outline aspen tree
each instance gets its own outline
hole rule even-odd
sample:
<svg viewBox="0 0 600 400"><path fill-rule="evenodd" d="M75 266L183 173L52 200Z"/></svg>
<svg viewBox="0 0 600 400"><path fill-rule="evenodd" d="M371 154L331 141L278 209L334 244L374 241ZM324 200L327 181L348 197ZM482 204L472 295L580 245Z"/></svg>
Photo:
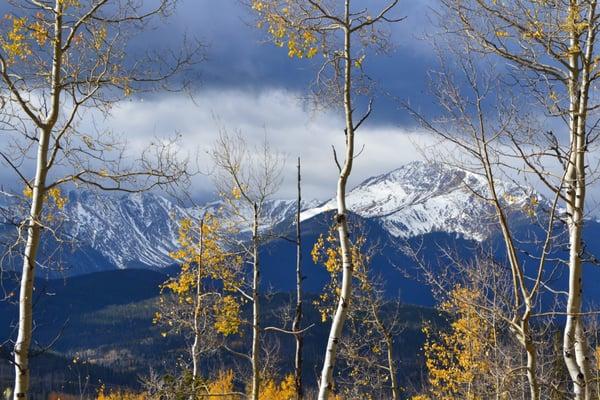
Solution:
<svg viewBox="0 0 600 400"><path fill-rule="evenodd" d="M293 58L313 58L318 54L325 57L317 75L317 91L323 103L343 110L345 146L341 161L334 149L334 157L339 173L337 185L337 213L336 218L343 259L343 281L338 306L333 317L320 381L319 400L326 400L333 389L333 371L348 306L351 300L353 267L350 254L349 231L347 219L346 194L348 180L352 171L355 155L355 133L371 113L370 102L367 112L357 119L355 113L361 89L366 89L365 82L360 80L368 48L384 49L386 45L386 35L381 29L383 24L400 21L389 16L400 0L391 0L375 13L361 4L356 11L351 0L341 2L313 0L294 1L288 0L251 0L252 9L258 14L258 26L267 30L275 45L286 48L289 56Z"/></svg>
<svg viewBox="0 0 600 400"><path fill-rule="evenodd" d="M261 265L260 252L263 245L268 240L268 232L265 232L265 215L267 202L277 191L281 183L282 159L280 155L272 151L266 139L261 147L251 148L240 134L231 135L223 131L215 143L211 153L215 166L215 183L224 202L224 211L230 214L232 223L239 227L246 227L250 232L249 244L244 236L234 238L244 263L251 265L250 274L242 274L236 288L243 298L252 304L252 341L249 359L252 367L251 398L255 400L260 399L261 377L261 361L260 357L262 328L261 323L262 318L260 304L261 289L260 284Z"/></svg>
<svg viewBox="0 0 600 400"><path fill-rule="evenodd" d="M200 354L212 352L219 348L218 334L227 336L238 332L240 324L240 305L235 296L237 271L241 262L240 257L227 251L223 246L221 235L236 233L224 228L217 217L206 212L198 221L190 217L184 218L180 223L178 242L180 247L170 255L181 264L181 269L178 275L166 281L161 288L160 308L155 314L154 323L159 323L164 327L163 336L173 331L191 336L190 352L192 363L192 377L194 384L200 379ZM174 295L175 299L169 299L170 295ZM219 285L221 289L214 286Z"/></svg>
<svg viewBox="0 0 600 400"><path fill-rule="evenodd" d="M351 251L354 268L353 282L354 290L353 300L348 309L347 333L340 338L340 359L346 366L343 373L347 378L340 381L345 398L377 396L399 400L400 394L396 356L394 350L394 338L404 329L400 321L399 304L385 299L383 283L374 274L371 264L376 249L368 249L366 245L366 236L358 234L351 243ZM320 312L323 323L329 319L340 295L341 284L340 275L342 268L341 250L338 238L335 234L335 226L325 235L321 235L314 244L311 254L314 263L323 265L331 277L324 291L314 303Z"/></svg>
<svg viewBox="0 0 600 400"><path fill-rule="evenodd" d="M511 173L520 172L519 166L509 166L506 143L512 143L513 151L525 154L532 151L512 140L520 136L533 133L538 128L531 117L518 109L518 105L512 103L512 93L506 93L498 83L501 79L491 64L475 65L475 56L453 41L453 50L446 49L442 50L455 56L458 61L453 64L445 57L441 58L441 69L434 74L433 93L444 113L436 119L429 119L409 108L426 130L443 139L454 150L438 155L449 164L459 166L465 173L481 177L486 184L481 188L466 188L490 206L490 214L487 220L488 225L502 236L504 258L511 272L512 292L512 306L504 316L511 322L511 333L519 340L526 357L526 370L532 400L540 399L541 386L539 381L538 350L533 338L531 321L537 316L538 301L546 285L545 280L549 255L559 238L558 194L548 204L540 205L540 196L529 187L514 184L509 194L505 192L505 180ZM527 251L534 260L530 261L533 275L530 279L524 267L528 260L523 260L521 248L524 244L517 226L512 220L512 216L523 214L533 225L539 225L544 235L534 244L530 243Z"/></svg>
<svg viewBox="0 0 600 400"><path fill-rule="evenodd" d="M177 159L176 150L169 140L151 146L129 165L124 155L127 146L108 132L94 132L94 128L84 130L81 126L82 119L92 111L108 113L112 105L138 91L151 89L157 83L166 82L192 63L196 55L194 50L178 56L174 51L172 59L142 58L133 63L126 56L127 41L152 20L169 13L173 5L170 0L160 0L150 7L133 0L73 0L31 1L18 0L9 2L0 37L0 80L4 110L0 124L4 135L10 135L0 153L2 163L15 173L28 193L30 207L27 218L20 224L18 237L23 239L23 260L19 299L18 334L14 348L15 381L13 399L28 398L30 375L29 353L32 339L32 294L39 247L42 233L52 231L42 220L50 195L66 183L81 184L101 189L133 191L154 186L172 184L185 175L185 170ZM32 177L24 161L34 156L34 172Z"/></svg>
<svg viewBox="0 0 600 400"><path fill-rule="evenodd" d="M516 68L511 76L517 79L532 101L520 107L541 105L543 113L564 122L563 131L534 135L536 142L545 137L547 143L533 152L520 154L528 172L532 173L558 197L566 209L565 218L569 233L568 282L568 295L563 342L563 357L571 378L575 399L592 399L590 347L584 330L582 310L582 262L584 255L582 234L585 219L586 189L589 184L588 169L586 163L592 143L596 137L595 124L590 118L597 107L594 94L594 83L600 76L598 69L596 44L598 29L598 5L596 0L554 0L548 1L526 0L494 1L480 0L441 0L447 14L443 18L448 33L462 36L470 46L470 50L478 54L489 54L504 60ZM516 139L511 142L526 147L531 144ZM562 172L552 173L555 166Z"/></svg>
<svg viewBox="0 0 600 400"><path fill-rule="evenodd" d="M423 330L426 336L426 341L424 345L425 360L430 384L432 397L439 400L451 400L459 398L467 400L482 400L488 398L502 398L503 390L495 388L490 374L492 367L490 356L493 352L495 336L500 334L498 327L491 324L475 305L478 301L481 293L474 289L457 286L449 293L447 300L441 304L441 309L445 312L451 313L455 319L451 322L449 332L434 333L431 327L426 325Z"/></svg>

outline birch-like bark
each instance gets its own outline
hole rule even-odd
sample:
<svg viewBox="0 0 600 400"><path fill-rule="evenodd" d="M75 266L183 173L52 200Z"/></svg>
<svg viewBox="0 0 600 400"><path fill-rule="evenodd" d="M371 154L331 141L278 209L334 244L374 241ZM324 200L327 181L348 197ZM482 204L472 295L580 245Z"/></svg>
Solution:
<svg viewBox="0 0 600 400"><path fill-rule="evenodd" d="M31 206L28 217L23 223L25 242L19 298L19 325L14 351L15 377L13 399L26 399L29 395L29 355L32 338L32 296L36 259L43 229L41 219L43 217L47 192L68 182L75 182L108 190L128 190L124 182L136 182L146 177L149 187L171 183L186 174L167 144L154 154L161 159L154 167L154 156L144 152L136 164L144 168L121 169L124 147L117 146L116 142L106 143L103 138L97 138L102 144L97 146L87 143L86 137L73 128L85 109L99 107L104 111L120 97L114 93L123 85L119 82L128 81L127 92L141 89L141 85L166 81L191 62L193 52L175 61L173 68L139 69L134 67L123 71L124 47L117 49L114 45L120 41L103 37L96 43L89 43L87 35L99 40L96 29L100 25L116 37L123 38L118 34L122 26L144 21L163 13L167 8L167 0L160 0L155 8L144 8L144 15L138 15L139 7L105 1L88 2L88 6L75 7L64 0L48 0L24 2L8 2L10 7L30 16L36 15L35 20L44 27L44 41L28 49L30 39L34 39L32 28L27 26L22 40L27 57L13 64L4 52L0 52L0 75L4 88L11 94L5 98L20 110L9 117L22 121L23 129L14 129L15 133L23 134L24 144L15 141L14 149L20 151L16 156L25 161L30 149L36 149L35 176L30 180L18 166L27 166L20 161L15 165L4 158L31 190ZM70 173L49 181L50 169ZM102 164L95 161L106 161L106 167L97 172L92 166ZM36 126L37 134L29 135L30 125ZM110 9L111 19L101 10ZM49 60L49 71L44 62L46 55ZM108 155L114 151L117 155L111 160ZM17 18L17 14L8 13L11 18ZM69 100L62 101L63 93ZM79 42L80 35L87 36ZM22 125L10 122L10 126ZM71 7L68 13L63 9Z"/></svg>
<svg viewBox="0 0 600 400"><path fill-rule="evenodd" d="M581 317L581 296L582 292L581 281L581 261L580 257L581 247L581 227L583 223L577 197L583 195L583 190L579 185L578 171L579 159L584 157L573 157L572 166L568 167L574 171L569 176L569 181L574 183L574 187L570 187L567 192L568 202L573 204L567 206L570 250L569 248L569 285L567 307L567 319L565 325L563 339L563 356L573 384L575 399L589 399L586 382L589 378L589 374L586 378L586 368L584 368L587 344L583 332Z"/></svg>
<svg viewBox="0 0 600 400"><path fill-rule="evenodd" d="M19 301L19 317L18 334L14 349L15 379L13 395L15 400L22 400L28 398L30 379L29 354L32 336L32 303L36 258L41 236L40 218L42 214L46 183L48 150L50 134L49 130L40 130L35 181L32 190L32 201L28 219L27 238L23 261Z"/></svg>
<svg viewBox="0 0 600 400"><path fill-rule="evenodd" d="M595 17L596 1L592 1L589 6L588 24L585 52L581 58L582 66L579 65L580 53L572 52L569 56L569 96L570 100L569 111L570 116L569 120L571 147L566 177L567 221L569 233L569 285L567 305L567 315L563 338L563 356L573 384L575 399L591 399L591 375L589 347L584 331L581 314L582 304L582 236L584 221L586 186L585 160L587 149L586 137L587 117L593 50L595 38ZM570 41L572 49L579 48L579 38L577 33L571 28ZM570 12L575 12L579 5L577 1L573 0L570 3Z"/></svg>
<svg viewBox="0 0 600 400"><path fill-rule="evenodd" d="M270 196L275 194L281 182L281 157L277 154L271 152L268 142L264 142L262 147L250 152L243 137L239 134L232 138L223 130L212 151L212 156L217 168L215 180L215 184L219 192L224 194L229 205L234 216L244 223L249 223L252 233L249 243L241 245L245 260L251 267L252 271L248 274L244 273L240 278L244 287L239 289L244 298L252 302L252 338L250 354L243 354L251 363L251 389L248 397L254 400L258 400L261 383L261 364L260 350L262 327L261 329L260 290L260 247L264 241L260 227L263 207ZM249 213L243 212L240 206L249 208Z"/></svg>
<svg viewBox="0 0 600 400"><path fill-rule="evenodd" d="M397 378L397 374L393 351L393 339L390 334L385 333L385 341L387 349L387 358L389 374L391 386L392 400L400 400L400 389Z"/></svg>
<svg viewBox="0 0 600 400"><path fill-rule="evenodd" d="M344 323L346 319L352 291L353 263L350 250L348 220L348 211L346 205L346 185L352 169L354 154L354 130L352 100L351 42L350 19L349 0L345 0L344 48L343 54L344 62L343 82L344 81L343 97L346 130L345 159L339 175L337 187L337 210L336 221L338 229L342 260L342 284L338 303L332 323L327 345L320 383L318 400L327 400L333 388L333 373Z"/></svg>
<svg viewBox="0 0 600 400"><path fill-rule="evenodd" d="M199 355L200 335L199 322L201 309L202 293L202 286L201 273L203 266L203 260L202 260L204 244L204 218L200 221L199 244L199 249L200 259L198 260L196 278L196 302L194 310L194 318L193 322L194 336L194 340L191 348L193 369L192 373L194 389L199 373Z"/></svg>
<svg viewBox="0 0 600 400"><path fill-rule="evenodd" d="M537 357L535 351L535 347L529 345L526 347L527 359L527 377L529 385L530 393L530 397L532 400L540 398L540 387L537 378L536 374L537 366Z"/></svg>
<svg viewBox="0 0 600 400"><path fill-rule="evenodd" d="M582 234L584 221L586 180L585 161L589 143L595 139L588 131L587 112L596 109L598 104L589 105L591 84L600 77L595 71L597 58L594 48L598 28L597 1L568 0L563 3L531 2L490 2L483 0L475 0L469 3L462 0L441 0L456 16L461 29L452 29L453 33L462 32L469 41L474 40L483 50L492 52L530 72L536 77L530 82L537 97L541 98L550 114L555 114L556 103L545 101L548 93L538 92L534 86L541 81L552 82L548 89L552 90L555 85L563 84L568 94L567 105L558 108L565 110L564 117L568 120L569 140L568 151L565 151L564 186L555 185L547 180L548 172L528 162L528 166L554 191L558 191L566 204L566 219L569 237L569 271L568 296L563 341L563 357L573 385L574 399L591 399L590 349L585 333L581 316L582 306ZM537 32L539 37L527 43L522 38L531 34L530 26L538 26L543 27ZM529 5L538 4L545 15L544 20L538 20L538 12L530 12ZM498 40L498 35L488 35L496 29L507 30L506 38ZM559 154L557 159L563 164L563 155Z"/></svg>
<svg viewBox="0 0 600 400"><path fill-rule="evenodd" d="M60 101L60 82L62 59L62 1L56 0L54 9L55 13L53 40L53 55L51 77L50 111L39 130L38 147L36 161L36 171L32 191L32 201L27 223L27 239L24 252L19 299L19 321L17 338L14 349L15 378L13 394L15 400L20 400L28 398L30 379L29 356L32 337L33 289L36 259L41 237L41 218L43 210L49 161L49 148L52 130L57 120Z"/></svg>
<svg viewBox="0 0 600 400"><path fill-rule="evenodd" d="M252 366L252 400L258 400L260 388L260 367L259 363L260 339L260 316L259 293L260 270L259 261L259 251L258 222L259 214L258 206L255 202L253 209L254 209L253 220L253 234L252 238L253 244L253 275L252 288L253 310L253 316L252 331L253 329L251 362Z"/></svg>
<svg viewBox="0 0 600 400"><path fill-rule="evenodd" d="M297 173L297 199L296 222L296 303L295 316L292 327L296 341L294 378L295 382L296 394L298 400L303 399L302 368L303 360L302 356L303 348L303 336L300 332L303 307L302 286L302 273L301 234L301 223L300 219L301 209L301 168L300 159L298 156Z"/></svg>

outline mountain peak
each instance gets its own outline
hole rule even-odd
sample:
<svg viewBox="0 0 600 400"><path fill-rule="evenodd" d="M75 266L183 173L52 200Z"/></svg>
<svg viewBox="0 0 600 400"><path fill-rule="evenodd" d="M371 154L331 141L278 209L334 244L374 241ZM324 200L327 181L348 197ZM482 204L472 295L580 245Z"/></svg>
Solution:
<svg viewBox="0 0 600 400"><path fill-rule="evenodd" d="M437 162L413 161L389 172L367 179L350 191L347 196L347 205L350 211L364 218L375 219L394 236L404 238L435 232L456 233L466 238L481 241L487 238L491 232L493 221L493 209L474 193L488 193L487 183L483 177L460 168ZM527 196L526 192L511 183L501 182L498 186L501 195L508 193L514 194L519 198ZM319 213L335 209L335 198L319 207L305 212L302 219L308 219Z"/></svg>

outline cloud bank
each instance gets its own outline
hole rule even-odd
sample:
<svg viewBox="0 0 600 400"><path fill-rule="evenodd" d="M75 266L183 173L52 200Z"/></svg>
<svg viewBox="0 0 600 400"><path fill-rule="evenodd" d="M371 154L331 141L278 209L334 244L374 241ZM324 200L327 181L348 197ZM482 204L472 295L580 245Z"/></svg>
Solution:
<svg viewBox="0 0 600 400"><path fill-rule="evenodd" d="M300 93L284 90L270 89L259 91L248 91L233 89L210 89L197 93L194 98L181 94L149 99L133 99L117 106L107 122L113 131L123 134L134 152L145 147L151 138L171 136L176 133L181 136L181 152L194 157L197 153L201 170L210 171L210 160L207 154L221 129L241 132L249 144L259 144L266 136L273 148L285 155L284 183L280 193L280 198L293 197L295 192L295 179L296 157L301 157L303 166L303 190L306 198L326 199L334 195L337 173L332 154L332 145L339 149L344 148L343 119L333 111L318 112L310 111L303 104ZM428 135L392 125L370 125L367 121L357 134L357 149L364 148L356 161L350 185L354 185L371 176L392 170L407 162L422 158L418 147L432 143L432 138ZM193 190L196 197L205 199L214 196L213 184L208 176L197 176L194 181Z"/></svg>

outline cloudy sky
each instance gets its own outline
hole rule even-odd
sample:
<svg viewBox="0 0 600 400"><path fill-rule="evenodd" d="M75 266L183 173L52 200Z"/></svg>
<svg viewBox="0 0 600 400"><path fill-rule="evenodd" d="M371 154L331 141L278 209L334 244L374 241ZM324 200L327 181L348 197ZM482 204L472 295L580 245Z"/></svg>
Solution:
<svg viewBox="0 0 600 400"><path fill-rule="evenodd" d="M162 26L145 36L158 48L176 46L183 36L192 36L206 44L206 61L198 65L192 99L188 94L167 94L150 98L133 98L117 107L108 122L115 131L124 133L132 143L142 146L149 137L169 135L175 132L181 134L184 150L195 149L208 164L205 154L220 128L240 131L251 142L259 142L267 135L272 146L286 155L285 182L279 196L293 197L295 158L301 156L304 166L304 189L306 198L326 199L334 194L336 170L332 158L331 145L341 146L343 141L343 119L336 110L314 111L303 102L315 77L315 62L288 58L286 51L266 42L264 33L256 29L247 9L237 0L181 0L176 13ZM358 136L359 146L365 148L355 165L351 183L355 184L372 175L386 172L410 161L421 158L417 144L429 142L405 111L399 109L399 99L408 100L421 107L431 107L426 100L427 73L434 65L433 51L427 41L421 39L428 29L428 1L410 1L399 6L397 15L406 17L405 21L394 26L391 31L392 47L390 54L373 57L365 62L367 73L377 82L380 89L376 90L373 115ZM213 194L210 179L199 176L194 183L194 195L205 199ZM372 0L368 4L378 8L384 1Z"/></svg>
<svg viewBox="0 0 600 400"><path fill-rule="evenodd" d="M181 136L181 154L198 157L200 170L210 171L210 161L207 153L221 129L241 132L249 143L259 144L266 135L273 147L285 155L284 184L277 197L289 198L295 195L295 161L298 156L303 160L303 187L305 198L325 200L334 195L336 174L331 147L343 148L343 114L334 108L317 112L306 105L305 99L315 78L318 61L290 59L286 51L268 42L265 33L257 29L250 11L241 0L178 0L178 6L174 14L160 24L153 26L130 44L131 56L150 48L158 51L180 48L184 37L199 40L204 46L205 61L197 65L191 75L193 83L190 93L169 92L131 97L116 106L109 117L101 123L102 127L124 136L128 141L133 152L143 148L157 137ZM354 165L350 185L354 185L371 176L388 172L410 161L424 159L436 140L424 132L400 105L404 100L430 116L438 109L429 93L428 74L439 67L430 38L436 34L435 14L431 7L438 3L433 0L402 0L394 17L405 17L402 22L390 25L390 54L369 55L364 63L365 71L375 83L373 114L357 134L358 149L364 148ZM211 177L200 174L194 178L191 190L196 200L203 201L215 198ZM389 0L356 0L357 7L367 6L374 10L380 9ZM0 177L4 186L16 181L14 174L6 168L0 171ZM6 11L7 3L0 1L0 16ZM600 198L600 190L594 188L591 192L592 197Z"/></svg>

